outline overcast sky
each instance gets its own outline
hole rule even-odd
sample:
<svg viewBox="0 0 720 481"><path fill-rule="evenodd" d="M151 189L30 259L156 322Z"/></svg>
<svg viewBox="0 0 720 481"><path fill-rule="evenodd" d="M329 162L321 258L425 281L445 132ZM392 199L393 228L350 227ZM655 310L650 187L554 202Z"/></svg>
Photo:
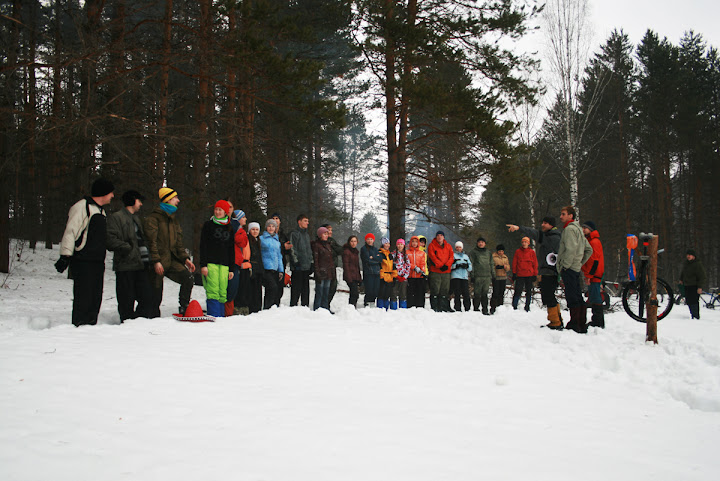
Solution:
<svg viewBox="0 0 720 481"><path fill-rule="evenodd" d="M623 29L634 45L638 44L648 29L653 29L661 38L666 36L671 43L678 44L685 31L692 30L702 35L708 44L720 48L720 1L716 0L590 0L592 15L595 25L595 44L599 45L605 41L614 28Z"/></svg>

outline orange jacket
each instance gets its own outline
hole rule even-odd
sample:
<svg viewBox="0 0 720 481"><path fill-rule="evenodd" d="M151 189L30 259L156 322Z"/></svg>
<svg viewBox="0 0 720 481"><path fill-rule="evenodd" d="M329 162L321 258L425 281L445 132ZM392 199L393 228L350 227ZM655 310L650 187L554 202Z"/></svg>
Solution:
<svg viewBox="0 0 720 481"><path fill-rule="evenodd" d="M454 261L454 251L449 242L445 241L442 247L434 238L428 247L428 255L430 262L430 272L441 273L450 273L452 265ZM447 269L441 270L441 266L447 266Z"/></svg>
<svg viewBox="0 0 720 481"><path fill-rule="evenodd" d="M582 267L582 271L586 278L590 279L593 282L600 283L604 274L604 257L603 250L598 231L594 230L588 235L586 237L592 248L593 252L591 256L588 260Z"/></svg>
<svg viewBox="0 0 720 481"><path fill-rule="evenodd" d="M409 245L407 249L407 254L410 264L410 271L409 278L421 278L426 270L426 253L419 248L421 247L413 248ZM418 273L415 271L415 267L419 267L422 273ZM417 236L413 236L410 240L412 244L412 239L417 239Z"/></svg>

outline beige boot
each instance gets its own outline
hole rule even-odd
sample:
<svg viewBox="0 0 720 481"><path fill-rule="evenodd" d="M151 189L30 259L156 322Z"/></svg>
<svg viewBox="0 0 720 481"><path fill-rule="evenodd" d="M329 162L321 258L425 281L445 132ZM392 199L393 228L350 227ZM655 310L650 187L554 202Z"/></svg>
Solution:
<svg viewBox="0 0 720 481"><path fill-rule="evenodd" d="M552 329L559 330L563 330L563 324L561 320L559 308L556 304L556 306L547 308L548 313L547 318L550 322L547 326Z"/></svg>

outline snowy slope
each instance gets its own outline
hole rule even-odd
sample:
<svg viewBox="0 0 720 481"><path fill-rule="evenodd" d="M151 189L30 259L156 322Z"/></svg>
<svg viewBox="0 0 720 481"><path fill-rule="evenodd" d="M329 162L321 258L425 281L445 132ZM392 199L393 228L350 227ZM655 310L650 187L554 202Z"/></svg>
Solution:
<svg viewBox="0 0 720 481"><path fill-rule="evenodd" d="M100 325L75 328L70 324L72 283L52 268L57 251L24 252L0 293L0 480L430 480L716 480L720 462L720 313L702 308L702 320L690 320L686 306L676 306L669 317L659 323L659 345L644 344L645 327L620 312L607 315L607 330L592 329L587 336L538 328L547 322L538 306L528 313L503 307L492 318L474 313L435 314L427 310L348 309L346 295L338 293L332 305L337 315L286 306L246 317L233 317L203 324L178 323L170 318L133 320L119 326L114 297L114 276L108 265ZM166 280L163 314L169 315L177 305L177 286ZM196 287L192 295L204 304L204 291Z"/></svg>

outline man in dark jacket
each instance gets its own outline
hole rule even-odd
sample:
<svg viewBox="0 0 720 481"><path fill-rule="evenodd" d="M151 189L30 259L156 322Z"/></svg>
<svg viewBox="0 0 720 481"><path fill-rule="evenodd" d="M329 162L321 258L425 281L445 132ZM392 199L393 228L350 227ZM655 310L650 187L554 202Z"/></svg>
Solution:
<svg viewBox="0 0 720 481"><path fill-rule="evenodd" d="M365 289L364 305L365 307L374 305L379 292L380 280L380 253L377 247L374 246L375 238L374 234L369 233L364 237L365 244L360 251L360 259L362 264L363 274L363 282Z"/></svg>
<svg viewBox="0 0 720 481"><path fill-rule="evenodd" d="M150 282L153 289L153 303L151 315L155 317L160 317L160 306L163 295L163 278L167 277L180 285L179 302L179 312L183 315L190 301L194 280L195 265L191 262L190 257L183 244L182 230L176 217L176 213L180 200L176 191L166 187L159 189L159 197L160 203L144 221L144 228L150 256Z"/></svg>
<svg viewBox="0 0 720 481"><path fill-rule="evenodd" d="M542 301L547 309L547 318L550 322L547 327L558 330L562 330L563 326L555 293L558 286L558 274L555 266L557 253L560 245L561 233L556 226L555 216L547 216L543 218L539 231L530 227L507 224L509 232L520 231L521 236L526 236L535 241L537 248L539 282Z"/></svg>
<svg viewBox="0 0 720 481"><path fill-rule="evenodd" d="M297 218L298 228L291 232L289 240L292 246L290 253L290 265L292 272L290 306L297 306L299 300L302 306L309 307L309 277L312 272L313 256L308 232L309 220L306 215L300 214Z"/></svg>
<svg viewBox="0 0 720 481"><path fill-rule="evenodd" d="M680 284L684 285L686 302L691 314L691 318L700 319L699 296L702 292L702 287L706 281L706 275L704 267L697 257L695 249L688 249L686 252L686 260L683 266L680 277Z"/></svg>
<svg viewBox="0 0 720 481"><path fill-rule="evenodd" d="M482 236L477 239L476 247L468 254L472 264L472 269L469 274L473 280L474 293L473 297L474 311L478 311L482 308L482 315L489 315L488 306L488 294L494 272L494 264L492 258L492 254L486 246L486 240Z"/></svg>
<svg viewBox="0 0 720 481"><path fill-rule="evenodd" d="M149 252L145 243L143 229L139 218L137 214L143 204L144 198L140 193L134 190L129 190L123 194L122 199L124 205L123 209L111 215L107 220L107 249L114 252L113 261L113 269L116 273L116 294L121 322L139 317L151 317L152 291L146 269L149 264Z"/></svg>
<svg viewBox="0 0 720 481"><path fill-rule="evenodd" d="M70 266L71 275L74 280L72 322L75 326L96 324L102 300L106 250L106 215L103 207L110 203L113 197L114 185L108 180L101 178L92 183L91 195L75 203L69 210L67 223L60 246L60 258L55 265L57 271L61 273Z"/></svg>
<svg viewBox="0 0 720 481"><path fill-rule="evenodd" d="M333 236L333 229L331 224L323 224L322 227L325 227L328 231L328 241L332 250L334 263L335 267L342 267L342 262L343 246L340 245ZM337 275L331 279L328 304L331 303L337 290Z"/></svg>

